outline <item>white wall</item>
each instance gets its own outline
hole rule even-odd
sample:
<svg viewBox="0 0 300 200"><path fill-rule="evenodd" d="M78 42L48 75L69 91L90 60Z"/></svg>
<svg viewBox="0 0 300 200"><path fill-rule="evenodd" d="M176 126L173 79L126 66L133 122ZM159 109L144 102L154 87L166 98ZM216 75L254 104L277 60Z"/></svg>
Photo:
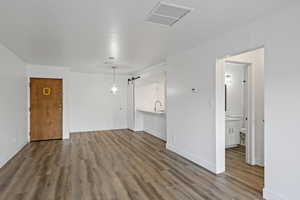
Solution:
<svg viewBox="0 0 300 200"><path fill-rule="evenodd" d="M127 76L117 76L117 83L121 91L115 96L110 93L110 89L112 84L112 75L96 74L73 72L67 67L32 65L28 65L27 70L28 82L30 77L49 78L59 78L63 79L63 138L67 140L70 136L70 132L105 130L112 129L127 128L126 108L127 106Z"/></svg>
<svg viewBox="0 0 300 200"><path fill-rule="evenodd" d="M6 48L0 44L0 89L1 93L0 100L0 168L10 159L28 142L27 121L27 105L26 80L25 65L23 61Z"/></svg>
<svg viewBox="0 0 300 200"><path fill-rule="evenodd" d="M168 92L167 99L168 110L167 121L167 147L172 150L190 159L214 172L221 170L225 163L218 163L218 159L224 155L221 148L223 140L217 140L216 130L215 101L215 89L216 59L259 47L265 45L265 183L264 196L268 199L279 199L296 200L299 196L299 192L300 162L293 153L299 151L300 137L297 131L299 122L300 104L300 82L299 75L300 71L298 55L300 51L300 29L298 25L300 4L298 3L284 11L278 12L274 15L240 28L217 38L206 42L191 50L168 57L167 62L167 88ZM199 93L195 94L190 91L194 87L198 88Z"/></svg>
<svg viewBox="0 0 300 200"><path fill-rule="evenodd" d="M69 121L69 91L70 87L69 82L69 68L65 67L46 66L36 65L27 65L27 78L28 84L27 82L28 90L28 98L30 97L29 92L30 92L29 88L29 84L30 78L55 78L62 79L63 81L63 139L68 139L69 137L70 132ZM30 129L30 123L29 124L29 120L28 121L28 133ZM30 120L30 116L28 112L28 119ZM29 107L29 98L28 100L28 109Z"/></svg>
<svg viewBox="0 0 300 200"><path fill-rule="evenodd" d="M254 163L259 165L264 166L264 121L263 123L264 117L264 61L264 50L265 49L261 48L254 51L247 52L239 55L228 58L228 60L234 61L241 62L251 63L252 83L251 89L252 89L253 98L254 114L253 121L255 126L254 130L255 150Z"/></svg>
<svg viewBox="0 0 300 200"><path fill-rule="evenodd" d="M128 77L126 76L117 75L117 79L116 79L119 90L115 96L110 91L113 83L112 80L112 75L94 74L71 72L70 77L70 126L70 132L104 130L127 128L127 81Z"/></svg>
<svg viewBox="0 0 300 200"><path fill-rule="evenodd" d="M211 52L206 52L199 48L173 56L168 58L166 70L167 70L167 148L189 159L213 172L216 172L216 162L215 158L216 150L214 128L214 106L213 102L214 90L214 66L216 62L215 57L208 54ZM194 88L198 89L198 93L193 93L192 90ZM224 102L224 98L222 98L222 102ZM224 87L221 88L224 92ZM223 129L225 131L225 125ZM222 76L224 77L224 72Z"/></svg>
<svg viewBox="0 0 300 200"><path fill-rule="evenodd" d="M149 82L145 80L137 80L135 84L135 93L136 99L135 97L136 108L139 109L150 111L154 111L155 103L158 99L162 104L162 107L158 102L156 107L159 111L160 109L164 110L165 104L165 80L161 80L158 82Z"/></svg>

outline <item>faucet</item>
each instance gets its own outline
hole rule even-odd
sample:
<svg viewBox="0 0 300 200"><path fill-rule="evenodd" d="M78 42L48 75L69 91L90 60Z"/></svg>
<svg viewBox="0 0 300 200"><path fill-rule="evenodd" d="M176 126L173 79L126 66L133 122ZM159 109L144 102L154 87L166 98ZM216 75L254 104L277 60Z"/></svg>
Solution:
<svg viewBox="0 0 300 200"><path fill-rule="evenodd" d="M157 112L157 105L156 107L157 103L159 103L161 107L162 105L161 101L157 100L156 99L154 107L154 111Z"/></svg>

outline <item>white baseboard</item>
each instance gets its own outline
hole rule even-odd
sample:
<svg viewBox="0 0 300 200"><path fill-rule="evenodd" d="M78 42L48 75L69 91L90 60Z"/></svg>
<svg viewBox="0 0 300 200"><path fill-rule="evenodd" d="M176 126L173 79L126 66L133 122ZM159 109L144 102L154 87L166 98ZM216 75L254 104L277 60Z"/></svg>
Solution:
<svg viewBox="0 0 300 200"><path fill-rule="evenodd" d="M256 159L255 164L259 166L264 167L264 161L262 160L257 160Z"/></svg>
<svg viewBox="0 0 300 200"><path fill-rule="evenodd" d="M135 128L136 129L131 129L135 132L140 132L145 131L143 129L139 129Z"/></svg>
<svg viewBox="0 0 300 200"><path fill-rule="evenodd" d="M226 145L225 149L226 147L226 149L231 148L238 147L238 144L233 144L235 145Z"/></svg>
<svg viewBox="0 0 300 200"><path fill-rule="evenodd" d="M91 132L104 131L120 130L122 130L128 129L127 127L125 128L118 128L104 129L96 129L98 130L93 129L79 130L74 130L70 131L70 135L74 133L87 133ZM132 130L135 131L137 130Z"/></svg>
<svg viewBox="0 0 300 200"><path fill-rule="evenodd" d="M167 150L169 150L180 155L181 156L197 164L206 169L215 174L217 174L216 169L216 165L203 159L197 155L186 151L184 150L179 150L174 147L171 145L167 143L166 146Z"/></svg>
<svg viewBox="0 0 300 200"><path fill-rule="evenodd" d="M63 140L66 140L70 138L70 134L72 133L70 133L67 135L63 134Z"/></svg>
<svg viewBox="0 0 300 200"><path fill-rule="evenodd" d="M285 198L280 195L276 194L265 188L263 190L263 195L264 199L269 200L285 200L288 198Z"/></svg>
<svg viewBox="0 0 300 200"><path fill-rule="evenodd" d="M158 132L158 131L147 128L145 128L144 131L156 137L161 139L162 140L166 141L166 138L162 137L163 133Z"/></svg>

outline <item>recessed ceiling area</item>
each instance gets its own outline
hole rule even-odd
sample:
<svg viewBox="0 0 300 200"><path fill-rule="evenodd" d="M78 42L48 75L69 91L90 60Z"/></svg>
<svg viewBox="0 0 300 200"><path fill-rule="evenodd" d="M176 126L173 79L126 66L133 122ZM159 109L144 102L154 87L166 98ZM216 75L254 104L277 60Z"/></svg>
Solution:
<svg viewBox="0 0 300 200"><path fill-rule="evenodd" d="M79 0L28 0L24 1L12 0L3 0L0 7L0 42L28 63L33 64L70 67L75 71L103 72L110 68L104 63L110 55L116 58L116 62L122 72L129 73L164 61L167 56L190 48L203 41L233 28L250 22L261 16L266 15L288 4L286 0L255 0L243 1L229 0L225 1L213 0L167 0L163 3L178 5L194 9L171 27L162 26L144 21L148 14L160 2L156 0L89 0L85 1ZM168 9L161 10L162 16ZM178 15L183 14L178 11Z"/></svg>

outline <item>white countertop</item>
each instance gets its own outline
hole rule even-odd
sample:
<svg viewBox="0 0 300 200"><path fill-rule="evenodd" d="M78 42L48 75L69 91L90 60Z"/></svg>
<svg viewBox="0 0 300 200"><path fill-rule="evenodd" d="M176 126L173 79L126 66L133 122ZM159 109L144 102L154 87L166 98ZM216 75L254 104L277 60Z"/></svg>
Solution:
<svg viewBox="0 0 300 200"><path fill-rule="evenodd" d="M243 115L226 115L226 116L225 120L228 121L242 121L243 119Z"/></svg>
<svg viewBox="0 0 300 200"><path fill-rule="evenodd" d="M162 115L160 114L165 114L165 112L158 111L158 112L147 110L141 109L137 109L137 111L147 113L153 114L157 114Z"/></svg>
<svg viewBox="0 0 300 200"><path fill-rule="evenodd" d="M225 121L242 121L242 119L236 118L226 118Z"/></svg>

